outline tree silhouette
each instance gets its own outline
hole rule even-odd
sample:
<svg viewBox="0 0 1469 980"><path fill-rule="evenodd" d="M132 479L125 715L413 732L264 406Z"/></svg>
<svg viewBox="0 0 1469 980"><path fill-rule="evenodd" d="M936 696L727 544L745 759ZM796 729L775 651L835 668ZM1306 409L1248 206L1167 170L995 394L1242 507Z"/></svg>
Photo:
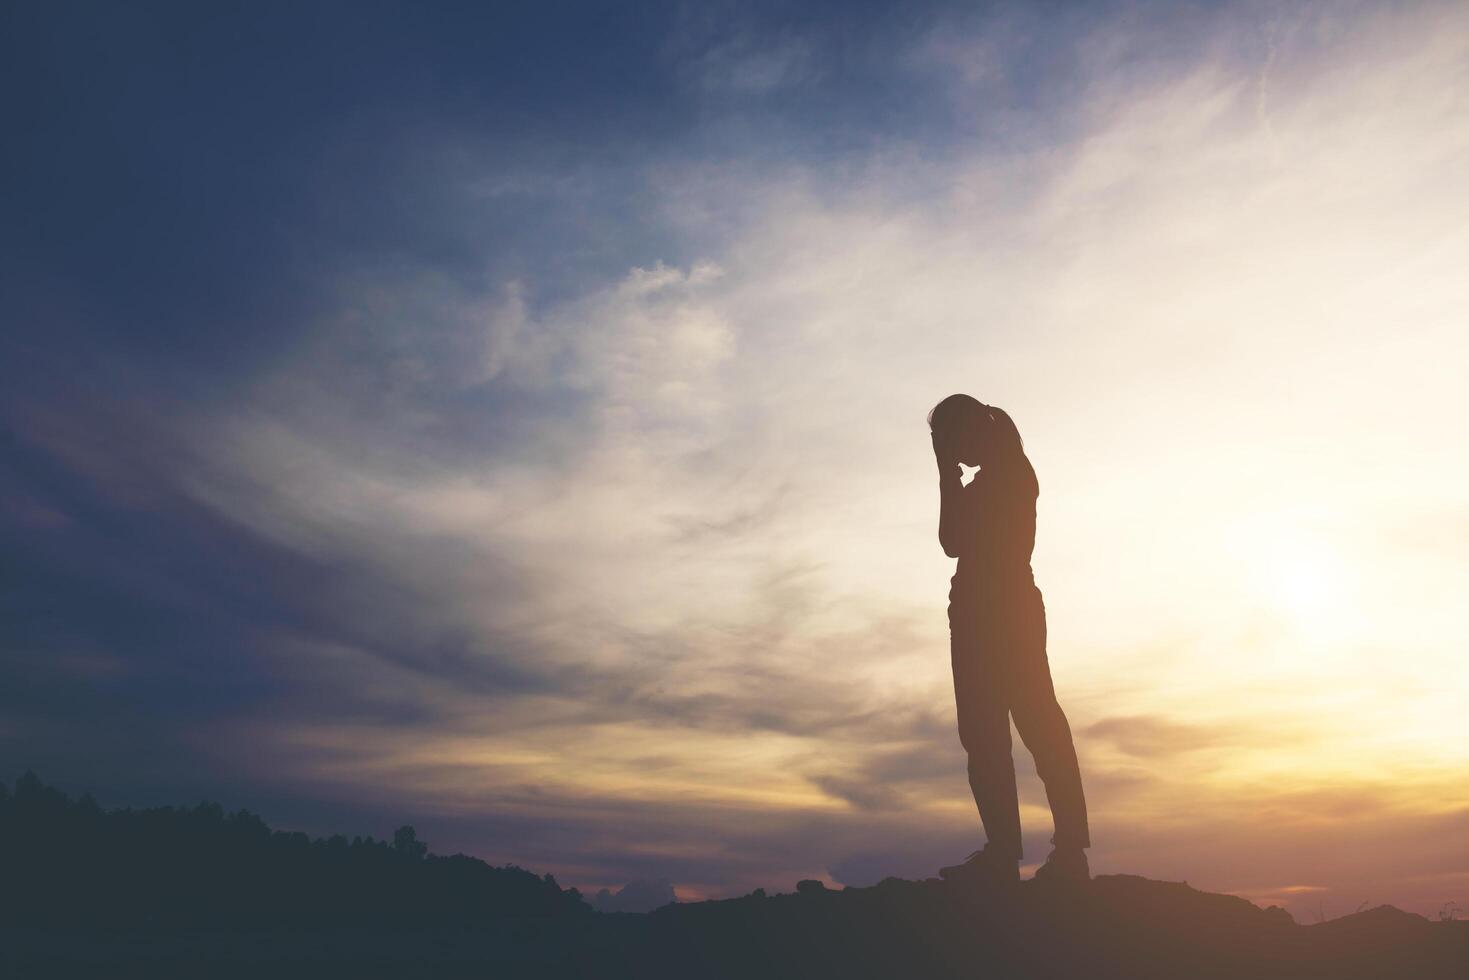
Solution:
<svg viewBox="0 0 1469 980"><path fill-rule="evenodd" d="M394 850L403 855L412 859L417 860L424 858L428 852L428 846L417 839L415 828L409 825L405 825L394 831L393 846Z"/></svg>
<svg viewBox="0 0 1469 980"><path fill-rule="evenodd" d="M0 867L7 871L0 893L0 918L9 923L36 926L147 928L302 928L346 926L405 928L469 928L506 917L555 917L593 914L578 892L514 866L494 867L467 855L434 856L410 825L397 828L391 842L339 835L314 840L304 833L274 831L258 816L243 809L229 814L218 804L104 811L90 795L74 801L29 771L17 780L13 794L0 787Z"/></svg>

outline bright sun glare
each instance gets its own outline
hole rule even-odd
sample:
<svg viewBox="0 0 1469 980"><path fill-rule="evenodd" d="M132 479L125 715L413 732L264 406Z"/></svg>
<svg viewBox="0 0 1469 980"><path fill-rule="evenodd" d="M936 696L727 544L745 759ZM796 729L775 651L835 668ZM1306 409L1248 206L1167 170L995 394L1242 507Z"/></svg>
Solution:
<svg viewBox="0 0 1469 980"><path fill-rule="evenodd" d="M1344 610L1341 564L1321 550L1297 543L1289 543L1278 547L1268 563L1266 580L1269 600L1278 611L1286 616L1299 633L1310 639L1332 639Z"/></svg>

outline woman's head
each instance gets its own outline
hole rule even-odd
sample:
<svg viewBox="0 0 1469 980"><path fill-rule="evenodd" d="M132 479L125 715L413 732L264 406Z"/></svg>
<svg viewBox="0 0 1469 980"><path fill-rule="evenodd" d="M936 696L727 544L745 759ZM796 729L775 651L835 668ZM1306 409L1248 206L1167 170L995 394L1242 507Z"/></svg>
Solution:
<svg viewBox="0 0 1469 980"><path fill-rule="evenodd" d="M966 394L959 393L946 397L927 414L930 428L936 439L948 445L957 460L969 466L985 466L1001 464L1008 459L1024 459L1023 442L1011 417L999 407L984 404Z"/></svg>

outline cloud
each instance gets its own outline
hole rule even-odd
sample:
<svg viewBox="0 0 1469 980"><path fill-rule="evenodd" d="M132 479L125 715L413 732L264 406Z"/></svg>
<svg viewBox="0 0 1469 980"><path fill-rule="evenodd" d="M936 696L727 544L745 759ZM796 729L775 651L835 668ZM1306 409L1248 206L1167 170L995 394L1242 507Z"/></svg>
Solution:
<svg viewBox="0 0 1469 980"><path fill-rule="evenodd" d="M743 95L766 95L810 77L816 72L814 56L809 43L796 36L786 35L775 39L747 35L723 41L709 48L696 61L699 84L709 92Z"/></svg>
<svg viewBox="0 0 1469 980"><path fill-rule="evenodd" d="M1215 730L1152 716L1129 716L1104 719L1087 726L1081 735L1089 737L1109 740L1121 750L1129 755L1145 759L1220 747L1229 741L1231 734L1228 730Z"/></svg>
<svg viewBox="0 0 1469 980"><path fill-rule="evenodd" d="M903 800L902 796L887 786L864 779L852 779L833 776L818 776L811 779L815 784L831 795L844 800L861 809L874 810L892 810L900 806Z"/></svg>

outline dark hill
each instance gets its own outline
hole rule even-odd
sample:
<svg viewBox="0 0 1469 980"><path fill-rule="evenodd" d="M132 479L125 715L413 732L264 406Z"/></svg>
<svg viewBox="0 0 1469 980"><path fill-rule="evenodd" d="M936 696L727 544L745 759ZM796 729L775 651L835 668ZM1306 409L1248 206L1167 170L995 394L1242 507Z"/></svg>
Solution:
<svg viewBox="0 0 1469 980"><path fill-rule="evenodd" d="M31 778L0 798L0 976L479 977L939 977L1399 978L1469 978L1469 923L1433 922L1386 906L1309 927L1240 899L1125 875L1100 876L1084 888L1047 888L1032 882L1004 891L890 879L872 887L831 891L807 886L796 894L670 905L647 914L599 914L551 879L462 857L436 858L404 827L392 843L273 833L256 818L209 808L103 812L94 803L69 800Z"/></svg>
<svg viewBox="0 0 1469 980"><path fill-rule="evenodd" d="M575 890L562 890L549 874L543 878L516 867L494 867L470 856L431 856L411 826L400 827L391 842L360 837L309 838L306 834L272 831L261 818L243 810L227 814L218 804L104 811L90 796L74 801L27 772L9 793L0 785L0 922L11 928L131 930L228 929L313 930L360 927L391 930L475 926L489 919L594 915Z"/></svg>

